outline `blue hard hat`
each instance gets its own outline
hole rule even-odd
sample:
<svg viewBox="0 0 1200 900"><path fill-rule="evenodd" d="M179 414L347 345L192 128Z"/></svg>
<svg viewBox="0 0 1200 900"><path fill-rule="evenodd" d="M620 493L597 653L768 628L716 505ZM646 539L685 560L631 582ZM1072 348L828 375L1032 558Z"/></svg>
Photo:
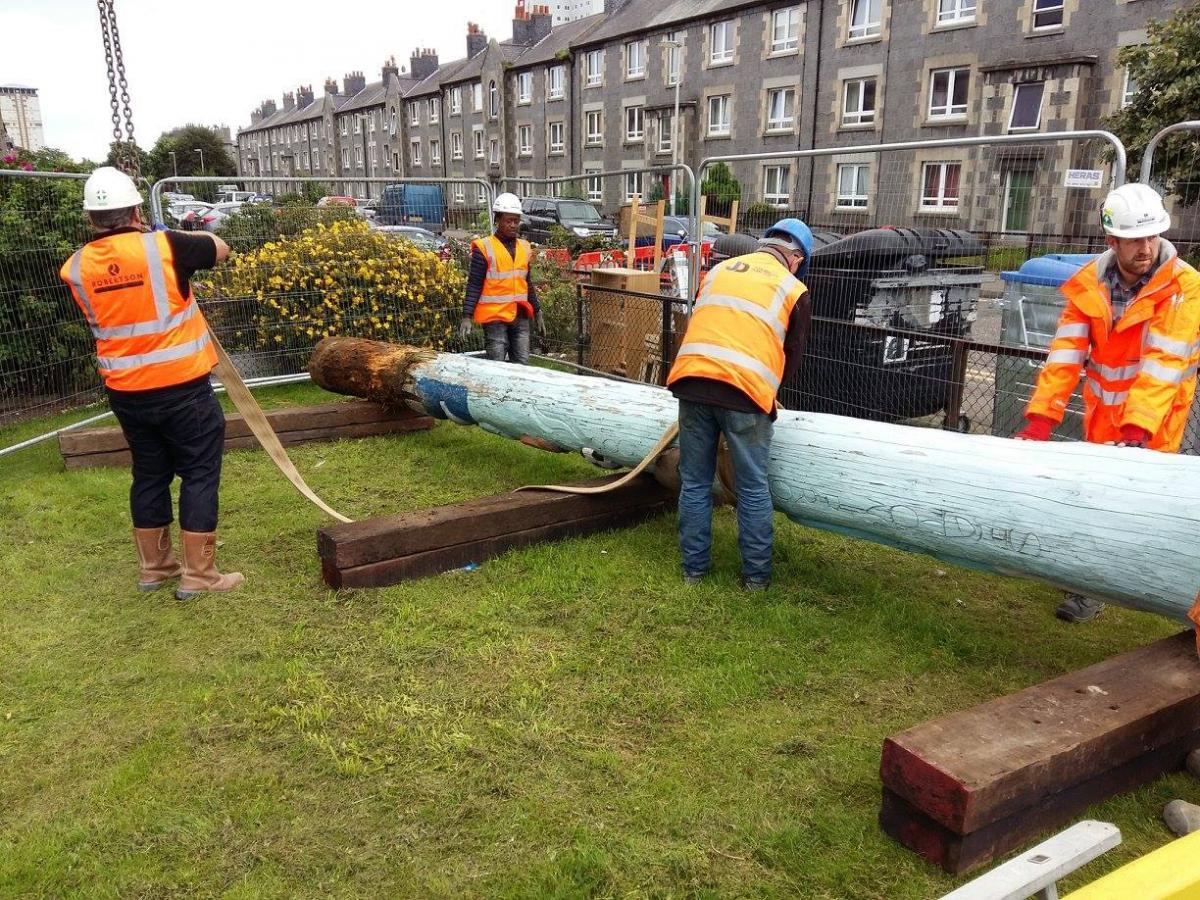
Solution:
<svg viewBox="0 0 1200 900"><path fill-rule="evenodd" d="M802 276L807 272L813 248L813 238L811 230L804 222L797 218L786 218L777 222L765 231L764 237L785 236L799 244L803 251L805 260L796 275Z"/></svg>

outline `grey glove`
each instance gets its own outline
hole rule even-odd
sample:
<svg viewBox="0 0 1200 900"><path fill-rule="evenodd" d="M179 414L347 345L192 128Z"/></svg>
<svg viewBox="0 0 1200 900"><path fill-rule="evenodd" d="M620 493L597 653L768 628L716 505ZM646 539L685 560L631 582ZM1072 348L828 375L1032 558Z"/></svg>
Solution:
<svg viewBox="0 0 1200 900"><path fill-rule="evenodd" d="M539 309L536 313L534 323L538 336L543 339L546 337L546 328L542 311Z"/></svg>
<svg viewBox="0 0 1200 900"><path fill-rule="evenodd" d="M471 318L465 317L460 320L457 332L457 335L460 340L467 340L471 335L473 326L473 322Z"/></svg>

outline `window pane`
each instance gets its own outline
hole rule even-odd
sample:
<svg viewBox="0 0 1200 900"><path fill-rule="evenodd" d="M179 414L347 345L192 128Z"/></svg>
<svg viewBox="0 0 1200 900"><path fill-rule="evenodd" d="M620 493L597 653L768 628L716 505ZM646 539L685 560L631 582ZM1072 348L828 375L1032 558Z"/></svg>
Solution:
<svg viewBox="0 0 1200 900"><path fill-rule="evenodd" d="M862 110L874 112L875 108L876 88L876 79L868 79L863 82L863 90L864 98L862 104Z"/></svg>
<svg viewBox="0 0 1200 900"><path fill-rule="evenodd" d="M938 71L933 73L931 96L931 111L940 111L944 114L948 98L950 73L946 71Z"/></svg>
<svg viewBox="0 0 1200 900"><path fill-rule="evenodd" d="M1040 121L1040 110L1044 86L1043 83L1020 84L1015 87L1012 116L1010 128L1036 128Z"/></svg>
<svg viewBox="0 0 1200 900"><path fill-rule="evenodd" d="M965 112L968 97L969 81L969 70L965 69L956 70L955 75L952 100L955 112Z"/></svg>
<svg viewBox="0 0 1200 900"><path fill-rule="evenodd" d="M926 164L924 167L924 182L923 199L926 205L936 200L938 193L941 167L937 164Z"/></svg>
<svg viewBox="0 0 1200 900"><path fill-rule="evenodd" d="M959 191L959 182L961 170L961 164L948 164L945 168L945 172L943 193L948 205L952 205L957 206Z"/></svg>

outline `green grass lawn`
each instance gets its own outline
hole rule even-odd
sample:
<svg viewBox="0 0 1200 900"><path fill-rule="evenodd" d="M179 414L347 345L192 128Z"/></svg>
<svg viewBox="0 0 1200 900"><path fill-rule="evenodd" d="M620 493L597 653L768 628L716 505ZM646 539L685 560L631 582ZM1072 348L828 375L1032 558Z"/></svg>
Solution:
<svg viewBox="0 0 1200 900"><path fill-rule="evenodd" d="M753 597L738 590L733 516L717 512L715 577L698 589L681 585L673 518L663 517L634 529L513 552L478 568L375 591L330 592L320 582L313 535L323 518L291 491L261 452L233 452L225 459L221 561L249 578L236 594L180 604L167 593L137 595L123 470L65 471L51 443L0 460L0 896L685 897L928 898L955 884L877 829L880 742L891 732L1039 681L1179 630L1154 617L1111 608L1097 624L1071 628L1052 619L1056 592L1036 584L980 574L778 521L776 587ZM596 472L575 456L553 456L467 428L442 424L429 433L294 448L291 454L314 488L339 510L359 518L467 499L527 483L588 477ZM1178 775L1088 812L1120 825L1126 843L1085 870L1088 880L1169 840L1158 812L1175 795L1200 800L1200 785ZM306 385L270 392L274 404L329 399Z"/></svg>

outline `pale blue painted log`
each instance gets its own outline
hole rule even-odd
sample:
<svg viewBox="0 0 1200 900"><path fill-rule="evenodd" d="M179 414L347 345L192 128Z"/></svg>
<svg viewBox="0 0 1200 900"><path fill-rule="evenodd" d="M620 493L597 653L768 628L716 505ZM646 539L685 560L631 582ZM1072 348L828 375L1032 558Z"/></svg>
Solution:
<svg viewBox="0 0 1200 900"><path fill-rule="evenodd" d="M1200 458L1077 443L1030 443L824 415L780 411L769 466L774 506L798 523L936 556L943 560L1001 573L1033 577L1095 597L1184 621L1200 587ZM515 438L528 434L573 449L591 447L630 466L642 459L677 415L676 400L661 388L443 354L410 370L409 383L431 414Z"/></svg>

